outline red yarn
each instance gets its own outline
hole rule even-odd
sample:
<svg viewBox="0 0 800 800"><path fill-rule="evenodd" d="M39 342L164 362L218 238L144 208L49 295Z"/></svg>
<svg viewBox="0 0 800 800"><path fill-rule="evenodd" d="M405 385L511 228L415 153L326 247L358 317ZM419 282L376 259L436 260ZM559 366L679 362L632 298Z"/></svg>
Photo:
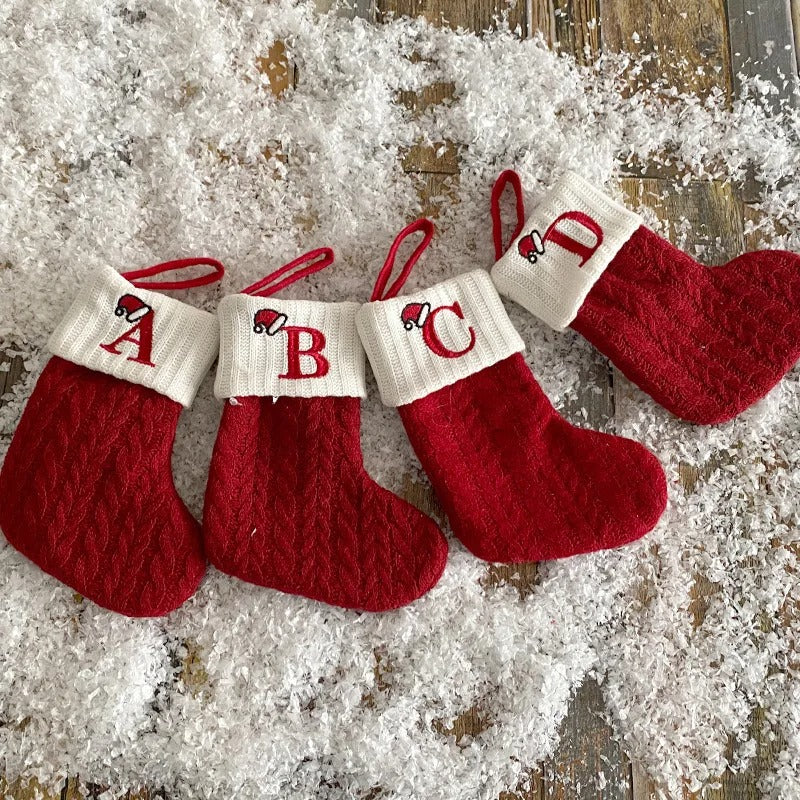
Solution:
<svg viewBox="0 0 800 800"><path fill-rule="evenodd" d="M477 557L494 562L521 562L555 559L622 545L636 540L653 528L664 510L667 498L665 476L657 459L638 442L573 426L556 412L534 378L521 354L516 354L488 368L398 409L410 440L446 512L454 533Z"/></svg>
<svg viewBox="0 0 800 800"><path fill-rule="evenodd" d="M395 297L403 287L416 263L430 243L435 233L435 227L433 222L426 218L419 218L408 225L398 234L391 246L384 264L378 275L370 301L386 300ZM422 232L424 237L403 265L397 278L387 290L386 285L393 271L398 250L405 239L416 232Z"/></svg>
<svg viewBox="0 0 800 800"><path fill-rule="evenodd" d="M204 257L191 257L161 263L145 268L128 271L120 273L135 286L142 289L169 290L194 288L210 284L221 280L225 272L224 265L216 259ZM212 272L197 277L172 281L155 280L151 281L143 281L142 278L153 277L167 272L178 271L198 265L213 266Z"/></svg>
<svg viewBox="0 0 800 800"><path fill-rule="evenodd" d="M0 473L0 525L9 543L47 572L101 606L131 616L160 616L180 606L195 590L205 571L199 527L175 491L171 470L171 452L181 405L154 391L54 357L47 364L26 407Z"/></svg>
<svg viewBox="0 0 800 800"><path fill-rule="evenodd" d="M204 518L205 548L211 562L223 571L250 582L340 606L370 611L381 611L400 607L423 595L437 583L447 559L447 543L435 523L411 505L375 483L364 470L360 441L360 399L355 397L277 398L243 397L226 404L214 450L207 487Z"/></svg>
<svg viewBox="0 0 800 800"><path fill-rule="evenodd" d="M327 268L334 262L335 255L331 248L323 247L308 252L281 267L243 290L241 293L264 297L272 296L280 290L307 276ZM288 275L282 280L278 279Z"/></svg>
<svg viewBox="0 0 800 800"><path fill-rule="evenodd" d="M800 256L785 251L763 251L744 254L722 267L705 267L645 227L640 227L608 266L590 292L572 326L619 367L621 372L675 415L698 424L726 422L763 397L800 358Z"/></svg>
<svg viewBox="0 0 800 800"><path fill-rule="evenodd" d="M503 243L500 201L503 193L507 185L511 186L515 200L516 225L509 241L513 243L522 231L525 220L525 208L520 176L513 170L508 169L503 171L498 177L493 187L490 200L490 207L493 226L493 238L495 250L495 258L499 260L508 247Z"/></svg>

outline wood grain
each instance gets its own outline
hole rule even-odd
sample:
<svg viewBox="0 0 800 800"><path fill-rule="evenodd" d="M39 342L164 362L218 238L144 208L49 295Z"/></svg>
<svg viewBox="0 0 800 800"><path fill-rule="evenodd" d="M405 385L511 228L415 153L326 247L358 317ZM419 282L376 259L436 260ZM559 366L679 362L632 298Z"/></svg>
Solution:
<svg viewBox="0 0 800 800"><path fill-rule="evenodd" d="M522 35L526 35L527 29L525 5L521 0L515 4L507 3L502 0L377 0L377 18L382 21L393 16L423 17L435 25L447 25L456 29L460 28L479 33L497 28L499 19L507 12L509 26L512 30L519 28Z"/></svg>
<svg viewBox="0 0 800 800"><path fill-rule="evenodd" d="M632 88L633 92L639 83L660 81L681 91L692 90L705 97L720 89L729 103L732 95L732 80L724 0L694 0L677 4L672 0L638 0L632 3L621 0L607 0L601 4L602 47L605 53L626 51L639 56L654 55L659 56L643 66L641 79Z"/></svg>
<svg viewBox="0 0 800 800"><path fill-rule="evenodd" d="M0 397L10 391L14 384L21 378L24 373L24 362L21 356L10 356L4 353L0 353ZM1 405L3 400L0 400Z"/></svg>
<svg viewBox="0 0 800 800"><path fill-rule="evenodd" d="M508 13L508 21L511 28L518 28L523 36L526 29L524 4L509 6L501 0L377 0L377 19L384 20L399 16L423 16L432 23L480 32L496 28L498 19L504 11ZM429 144L417 143L403 152L403 170L409 173L457 175L459 171L459 146L450 140ZM455 87L449 83L433 83L418 92L399 92L398 99L414 114L420 114L430 107L444 102L453 96ZM420 198L423 205L427 204L428 198L420 192Z"/></svg>
<svg viewBox="0 0 800 800"><path fill-rule="evenodd" d="M528 770L513 790L508 790L500 792L497 800L544 800L544 786L542 776L540 770Z"/></svg>
<svg viewBox="0 0 800 800"><path fill-rule="evenodd" d="M782 99L796 106L795 90L798 82L797 66L791 4L786 0L727 0L732 70L736 87L740 85L740 74L749 78L756 76L774 83L778 91L762 98L775 112L779 107Z"/></svg>
<svg viewBox="0 0 800 800"><path fill-rule="evenodd" d="M416 174L417 192L421 202L420 215L436 220L446 206L452 206L460 201L458 192L459 186L459 174L441 173L420 173Z"/></svg>
<svg viewBox="0 0 800 800"><path fill-rule="evenodd" d="M691 89L706 97L718 91L728 104L736 91L735 71L777 78L785 98L796 80L798 43L800 39L800 0L646 0L526 0L510 8L501 0L353 0L339 12L344 16L383 20L393 15L424 16L434 23L480 32L497 27L497 20L507 9L509 24L524 36L539 33L584 64L594 61L601 51L661 55L644 68L645 81L661 80L682 90ZM657 788L639 765L629 763L605 720L601 688L590 678L576 692L563 725L561 741L554 756L541 765L530 765L524 780L500 794L498 800L587 800L591 798L655 800ZM674 221L684 216L691 224L686 246L702 245L707 263L721 263L754 243L743 236L744 220L758 214L743 201L757 198L757 186L743 189L720 183L693 183L680 190L664 170L622 180L629 203L648 205L669 224L669 237L680 235ZM638 390L598 358L587 365L577 397L564 411L573 421L600 429L626 414ZM417 180L424 214L435 217L443 203L458 202L459 152L455 142L440 142L431 147L415 146L403 153L403 168ZM756 800L760 776L771 767L782 740L773 736L763 710L755 709L750 731L758 746L751 768L738 775L720 775L720 787L705 794L713 800ZM106 788L69 778L58 793L47 792L32 778L8 782L0 773L0 795L22 800L38 797L78 800L99 796ZM524 601L536 588L539 573L535 564L509 566L487 565L482 582L486 592L513 588ZM462 744L491 727L491 706L480 704L465 710L453 720L438 720L433 727L438 734ZM280 98L298 79L282 42L275 42L257 61L257 67L267 78L267 90ZM180 664L180 683L197 697L208 689L201 651L191 642L184 642L186 653ZM700 627L719 587L698 573L686 587L693 624ZM701 464L676 465L684 492L698 492L728 457L722 453ZM428 484L407 476L403 479L403 496L441 522L445 517ZM432 84L418 93L402 93L398 99L415 114L452 96L452 84ZM8 371L0 372L0 391L7 392L24 373L22 358L0 356L0 364L9 363ZM375 651L376 692L390 690L392 667L384 651ZM135 800L164 797L163 791L145 790L115 795ZM329 7L332 0L316 0L321 11ZM769 99L775 109L779 98Z"/></svg>
<svg viewBox="0 0 800 800"><path fill-rule="evenodd" d="M553 0L527 0L527 32L528 36L542 35L547 43L551 47L556 43L557 39Z"/></svg>
<svg viewBox="0 0 800 800"><path fill-rule="evenodd" d="M649 207L666 225L666 237L693 255L698 255L706 264L715 265L722 264L741 253L744 243L744 228L743 205L732 183L692 181L686 186L680 185L669 179L646 179L624 178L621 183L628 204L635 207L642 205Z"/></svg>
<svg viewBox="0 0 800 800"><path fill-rule="evenodd" d="M800 70L800 0L789 0L791 21L793 30L794 48L796 59L796 70Z"/></svg>
<svg viewBox="0 0 800 800"><path fill-rule="evenodd" d="M541 34L550 46L557 47L560 51L572 54L578 62L583 64L593 62L601 52L600 33L600 0L529 0L528 7L529 17L527 27L529 35Z"/></svg>
<svg viewBox="0 0 800 800"><path fill-rule="evenodd" d="M732 185L718 182L692 182L686 187L678 187L672 180L625 178L622 183L628 202L633 205L644 204L651 208L669 226L669 236L674 240L678 234L677 225L682 218L690 222L684 248L691 252L698 246L703 250L705 263L720 264L739 254L748 244L744 232L744 220L758 213L743 203L737 188ZM753 713L749 734L756 743L756 756L747 769L738 773L727 771L711 782L719 785L696 795L685 793L687 800L751 800L760 798L759 783L765 771L771 769L781 746L781 738L770 727L763 709L757 708ZM699 464L682 463L678 465L679 480L685 492L692 493L701 490L704 483L712 479L715 472L735 458L727 453L720 453ZM687 587L689 598L688 608L694 628L700 628L720 586L698 572ZM631 774L635 800L649 800L656 797L658 788L640 767L634 764ZM617 397L617 408L624 412L624 401ZM731 740L727 756L733 757L734 744ZM774 624L769 619L764 624Z"/></svg>
<svg viewBox="0 0 800 800"><path fill-rule="evenodd" d="M601 0L553 0L553 10L555 26L556 40L562 52L570 52L580 64L593 63L601 53Z"/></svg>
<svg viewBox="0 0 800 800"><path fill-rule="evenodd" d="M346 18L353 19L357 17L373 22L375 21L376 13L376 5L375 0L350 0L339 7L339 16ZM326 12L334 5L333 0L315 0L315 5L320 12Z"/></svg>
<svg viewBox="0 0 800 800"><path fill-rule="evenodd" d="M9 780L0 772L0 798L10 798L10 800L60 800L61 793L50 791L44 788L37 779L23 777Z"/></svg>
<svg viewBox="0 0 800 800"><path fill-rule="evenodd" d="M598 800L632 800L630 764L615 737L614 732L604 717L605 709L602 694L596 680L588 677L572 697L560 734L560 741L554 754L540 765L544 797L550 800ZM598 354L590 355L579 379L577 392L561 411L574 424L597 430L605 429L616 413L612 373L606 360Z"/></svg>
<svg viewBox="0 0 800 800"><path fill-rule="evenodd" d="M294 68L288 59L284 42L279 40L273 43L267 50L266 55L257 57L256 64L259 72L266 76L268 82L267 86L271 94L278 98L282 97L293 84L294 80Z"/></svg>
<svg viewBox="0 0 800 800"><path fill-rule="evenodd" d="M605 706L600 688L594 678L587 678L576 693L561 729L559 745L553 757L545 762L542 769L543 797L547 800L633 800L630 763L615 738L612 730L605 718Z"/></svg>

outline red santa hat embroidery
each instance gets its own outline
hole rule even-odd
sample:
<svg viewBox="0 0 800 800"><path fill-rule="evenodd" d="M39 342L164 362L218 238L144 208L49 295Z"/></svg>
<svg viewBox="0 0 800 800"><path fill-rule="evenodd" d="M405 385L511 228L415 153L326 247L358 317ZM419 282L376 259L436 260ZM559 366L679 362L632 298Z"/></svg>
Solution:
<svg viewBox="0 0 800 800"><path fill-rule="evenodd" d="M538 230L534 230L529 234L524 236L519 240L518 247L519 254L532 264L536 263L539 256L544 254L545 250L542 238Z"/></svg>
<svg viewBox="0 0 800 800"><path fill-rule="evenodd" d="M412 331L415 327L420 328L425 324L431 309L430 303L410 303L405 306L401 313L401 320L406 331Z"/></svg>
<svg viewBox="0 0 800 800"><path fill-rule="evenodd" d="M124 294L118 301L115 310L115 315L120 317L124 316L127 321L131 323L137 322L151 312L152 308L134 295L130 294Z"/></svg>
<svg viewBox="0 0 800 800"><path fill-rule="evenodd" d="M264 309L256 312L254 316L254 320L253 331L257 334L261 334L265 333L270 336L274 335L282 329L288 320L288 316L272 309Z"/></svg>

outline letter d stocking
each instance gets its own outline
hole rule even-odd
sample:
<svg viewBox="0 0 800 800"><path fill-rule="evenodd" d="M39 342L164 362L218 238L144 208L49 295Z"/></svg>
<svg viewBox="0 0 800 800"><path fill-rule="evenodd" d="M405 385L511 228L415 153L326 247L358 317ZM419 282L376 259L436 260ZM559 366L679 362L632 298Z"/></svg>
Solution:
<svg viewBox="0 0 800 800"><path fill-rule="evenodd" d="M190 405L200 383L217 354L219 336L216 316L149 290L190 288L220 280L224 270L214 259L184 259L121 275L107 267L94 273L50 339L49 348L53 355L41 374L16 431L0 473L0 526L9 543L47 572L100 605L130 616L163 616L184 602L195 590L205 571L199 527L175 491L169 462L181 407ZM215 267L211 274L177 281L147 281L141 279L201 264Z"/></svg>

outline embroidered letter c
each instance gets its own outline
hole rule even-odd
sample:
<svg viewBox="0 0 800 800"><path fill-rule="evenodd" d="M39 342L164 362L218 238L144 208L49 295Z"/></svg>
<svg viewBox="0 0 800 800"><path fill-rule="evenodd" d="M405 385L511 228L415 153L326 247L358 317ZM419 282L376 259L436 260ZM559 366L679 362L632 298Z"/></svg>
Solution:
<svg viewBox="0 0 800 800"><path fill-rule="evenodd" d="M475 345L476 339L474 330L470 325L468 328L470 339L466 347L460 350L454 350L446 346L442 341L435 328L435 321L438 314L447 311L453 313L460 319L465 319L460 303L456 302L449 306L442 306L432 309L428 315L422 327L424 342L433 353L444 358L457 358L472 350Z"/></svg>

